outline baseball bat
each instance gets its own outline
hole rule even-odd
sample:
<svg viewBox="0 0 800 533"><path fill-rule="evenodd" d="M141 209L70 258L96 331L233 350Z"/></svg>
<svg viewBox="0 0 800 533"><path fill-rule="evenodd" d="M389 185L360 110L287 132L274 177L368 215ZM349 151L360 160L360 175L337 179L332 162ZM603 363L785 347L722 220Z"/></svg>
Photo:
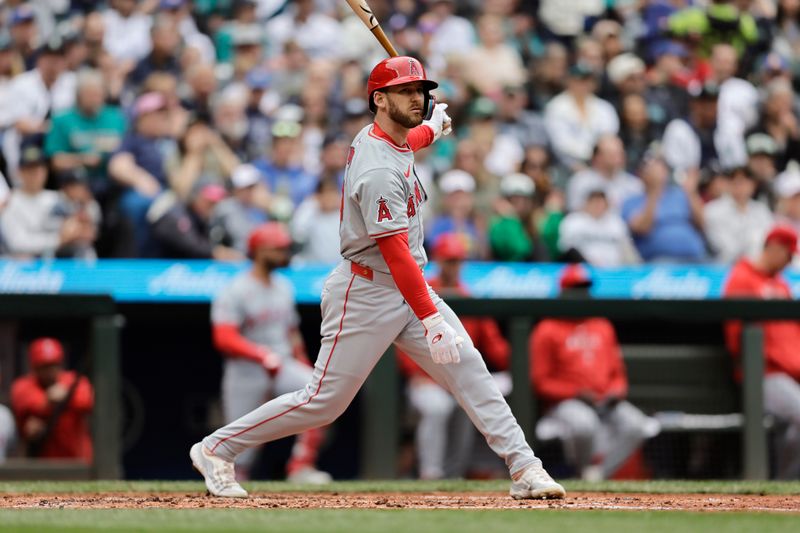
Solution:
<svg viewBox="0 0 800 533"><path fill-rule="evenodd" d="M347 3L355 13L372 33L391 57L395 57L399 55L379 24L366 0L346 0Z"/></svg>

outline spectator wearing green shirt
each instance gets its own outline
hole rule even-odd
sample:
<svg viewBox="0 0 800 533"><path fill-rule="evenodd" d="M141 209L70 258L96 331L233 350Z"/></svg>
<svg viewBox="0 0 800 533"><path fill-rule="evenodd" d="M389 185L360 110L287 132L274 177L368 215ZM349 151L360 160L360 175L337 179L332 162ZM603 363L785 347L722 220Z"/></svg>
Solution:
<svg viewBox="0 0 800 533"><path fill-rule="evenodd" d="M80 73L77 84L76 106L53 117L52 126L45 139L45 154L52 159L52 164L56 172L69 172L79 169L84 169L88 175L92 191L97 198L102 200L108 193L111 182L108 177L107 166L110 155L116 151L126 130L126 120L121 110L117 107L104 104L106 96L103 76L98 71L88 70Z"/></svg>
<svg viewBox="0 0 800 533"><path fill-rule="evenodd" d="M543 261L548 259L548 255L537 230L534 214L536 209L535 190L535 185L530 176L520 173L512 173L502 178L500 185L500 192L504 200L497 203L498 214L490 220L488 233L491 252L494 259L498 261Z"/></svg>
<svg viewBox="0 0 800 533"><path fill-rule="evenodd" d="M732 45L736 50L740 58L758 41L759 33L755 20L752 15L739 9L733 0L713 0L706 8L692 7L681 10L670 16L668 20L668 30L671 35L678 38L687 40L691 44L698 45L700 53L705 57L709 57L714 45L724 43Z"/></svg>

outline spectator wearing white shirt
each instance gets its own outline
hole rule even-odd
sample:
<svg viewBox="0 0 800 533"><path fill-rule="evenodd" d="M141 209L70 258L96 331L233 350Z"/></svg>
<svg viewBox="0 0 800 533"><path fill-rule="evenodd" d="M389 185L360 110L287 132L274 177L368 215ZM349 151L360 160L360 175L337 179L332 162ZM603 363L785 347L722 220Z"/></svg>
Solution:
<svg viewBox="0 0 800 533"><path fill-rule="evenodd" d="M290 40L295 41L311 59L328 58L336 58L341 54L339 43L342 38L342 32L338 21L331 17L315 10L314 0L293 0L285 12L267 23L266 30L272 57L283 51L285 43Z"/></svg>
<svg viewBox="0 0 800 533"><path fill-rule="evenodd" d="M717 132L717 107L719 92L719 86L710 82L702 85L690 85L689 92L692 97L688 120L682 119L675 119L670 122L665 129L662 141L662 148L665 160L672 169L679 175L684 174L699 175L700 168L706 166L712 159L718 159L719 143Z"/></svg>
<svg viewBox="0 0 800 533"><path fill-rule="evenodd" d="M3 138L2 147L12 181L16 180L16 170L20 146L24 140L42 144L45 132L49 129L51 115L55 112L65 110L74 105L76 92L76 73L65 71L66 64L63 54L63 42L59 40L51 40L41 49L37 58L36 68L14 77L7 89L7 98L0 103L0 129L8 128Z"/></svg>
<svg viewBox="0 0 800 533"><path fill-rule="evenodd" d="M294 264L334 264L340 260L339 233L339 208L341 200L340 190L335 180L323 180L319 183L315 194L306 198L296 210L290 226L293 240L302 246L299 253L294 256L292 260Z"/></svg>
<svg viewBox="0 0 800 533"><path fill-rule="evenodd" d="M800 165L795 162L791 162L785 171L778 175L775 180L774 186L774 190L778 200L776 208L776 222L792 226L796 231L800 231Z"/></svg>
<svg viewBox="0 0 800 533"><path fill-rule="evenodd" d="M138 0L110 0L111 8L104 12L105 31L103 44L106 50L116 61L123 62L130 68L149 53L151 48L150 28L151 24L151 17L138 9Z"/></svg>
<svg viewBox="0 0 800 533"><path fill-rule="evenodd" d="M523 85L526 80L526 71L519 53L516 49L505 43L505 35L503 27L503 21L500 17L492 15L484 15L477 21L480 44L474 47L466 56L466 62L469 67L465 74L466 81L471 85L482 95L494 98L499 97L503 87Z"/></svg>
<svg viewBox="0 0 800 533"><path fill-rule="evenodd" d="M584 64L578 63L570 67L567 89L552 99L546 106L544 110L545 125L555 152L561 163L575 170L581 168L590 158L597 140L604 134L617 134L619 130L619 120L616 112L610 103L597 97L594 93L597 87L594 71Z"/></svg>
<svg viewBox="0 0 800 533"><path fill-rule="evenodd" d="M565 254L576 252L586 261L595 266L604 267L615 267L638 262L639 258L625 223L618 213L610 209L605 191L600 188L590 191L582 209L566 216L560 225L558 245L561 252Z"/></svg>
<svg viewBox="0 0 800 533"><path fill-rule="evenodd" d="M644 191L644 186L640 179L626 171L626 156L622 142L616 135L604 135L598 139L593 151L591 164L589 168L579 171L570 178L567 187L567 206L570 211L580 210L585 204L590 193L597 190L605 191L610 208L614 211L618 212L625 200Z"/></svg>
<svg viewBox="0 0 800 533"><path fill-rule="evenodd" d="M730 184L727 194L708 203L704 210L704 226L707 238L717 261L727 264L732 263L743 257L755 257L763 247L764 238L773 225L773 217L768 207L752 199L758 185L755 178L747 167L739 167L728 172Z"/></svg>
<svg viewBox="0 0 800 533"><path fill-rule="evenodd" d="M431 69L436 70L443 70L448 56L468 53L476 45L476 36L475 31L470 21L455 14L456 8L456 0L426 0L429 9L419 19L418 26L426 41L428 58Z"/></svg>
<svg viewBox="0 0 800 533"><path fill-rule="evenodd" d="M745 165L747 161L747 152L745 142L745 132L756 124L758 117L759 94L755 87L749 82L736 76L739 64L736 48L728 44L718 44L713 47L710 61L714 78L719 86L719 96L717 104L718 156L720 163L727 168Z"/></svg>
<svg viewBox="0 0 800 533"><path fill-rule="evenodd" d="M80 229L75 223L61 224L51 216L59 198L58 193L43 189L48 178L47 163L42 149L34 144L23 148L20 160L20 186L12 191L7 205L0 216L0 226L7 250L12 256L25 258L47 256L53 256L59 248L81 239Z"/></svg>

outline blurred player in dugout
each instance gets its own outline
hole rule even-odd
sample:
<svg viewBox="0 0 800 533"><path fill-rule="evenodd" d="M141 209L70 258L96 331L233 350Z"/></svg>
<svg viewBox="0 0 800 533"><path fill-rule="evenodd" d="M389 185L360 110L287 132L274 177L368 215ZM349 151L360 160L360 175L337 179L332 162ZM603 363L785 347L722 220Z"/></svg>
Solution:
<svg viewBox="0 0 800 533"><path fill-rule="evenodd" d="M88 418L93 408L93 389L88 380L75 372L64 370L64 349L58 340L51 338L38 338L31 343L28 350L30 373L14 380L11 390L11 405L16 420L19 436L24 443L29 456L47 458L71 458L92 462L93 452Z"/></svg>
<svg viewBox="0 0 800 533"><path fill-rule="evenodd" d="M225 356L222 384L222 399L225 422L230 423L273 398L302 388L311 381L313 368L308 359L298 327L299 321L293 288L289 280L274 271L288 264L291 239L283 225L276 222L269 222L254 229L248 238L248 254L252 261L252 269L237 276L231 284L220 292L212 303L211 315L214 346ZM287 467L287 481L300 483L323 484L332 481L329 474L316 469L315 464L324 433L318 427L297 436ZM259 448L250 448L236 458L236 479L247 480L255 462Z"/></svg>
<svg viewBox="0 0 800 533"><path fill-rule="evenodd" d="M538 422L536 428L537 437L542 440L561 439L566 459L583 479L593 481L609 478L645 440L658 434L660 426L657 420L647 416L626 400L628 385L624 363L613 325L605 318L591 317L572 319L546 319L539 322L530 336L529 347L532 385L544 408L544 415ZM560 280L562 298L588 298L592 281L586 269L577 263L566 267Z"/></svg>
<svg viewBox="0 0 800 533"><path fill-rule="evenodd" d="M465 477L474 441L475 430L471 422L458 407L452 395L432 379L406 354L398 350L397 356L400 370L407 379L409 401L420 416L416 431L415 444L419 468L419 476L424 479L439 479L447 477ZM440 295L468 295L467 289L461 282L461 267L467 256L467 249L462 236L448 233L440 236L434 243L432 254L439 268L438 276L428 280L429 285ZM490 370L501 371L508 369L510 348L493 319L461 316L461 321L476 347L489 363ZM509 391L510 379L501 374L498 379L500 388L506 395Z"/></svg>
<svg viewBox="0 0 800 533"><path fill-rule="evenodd" d="M764 396L764 410L776 419L775 461L776 477L783 479L800 479L800 351L800 320L770 320L762 321L764 344L763 350L765 359ZM732 269L724 288L724 297L731 298L792 299L791 289L780 273L791 263L797 250L798 236L792 227L778 224L767 234L762 251L755 259L741 259ZM742 371L740 366L742 325L740 321L731 321L725 325L726 345L736 361L735 378L741 383Z"/></svg>

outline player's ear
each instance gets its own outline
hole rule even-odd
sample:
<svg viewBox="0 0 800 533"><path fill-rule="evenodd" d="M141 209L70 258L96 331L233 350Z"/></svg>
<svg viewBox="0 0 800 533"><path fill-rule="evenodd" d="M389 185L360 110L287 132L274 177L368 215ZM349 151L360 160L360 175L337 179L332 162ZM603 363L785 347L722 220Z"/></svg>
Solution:
<svg viewBox="0 0 800 533"><path fill-rule="evenodd" d="M386 93L381 90L377 90L373 92L372 96L374 108L377 110L382 106L377 103L380 101L384 101L386 97Z"/></svg>

